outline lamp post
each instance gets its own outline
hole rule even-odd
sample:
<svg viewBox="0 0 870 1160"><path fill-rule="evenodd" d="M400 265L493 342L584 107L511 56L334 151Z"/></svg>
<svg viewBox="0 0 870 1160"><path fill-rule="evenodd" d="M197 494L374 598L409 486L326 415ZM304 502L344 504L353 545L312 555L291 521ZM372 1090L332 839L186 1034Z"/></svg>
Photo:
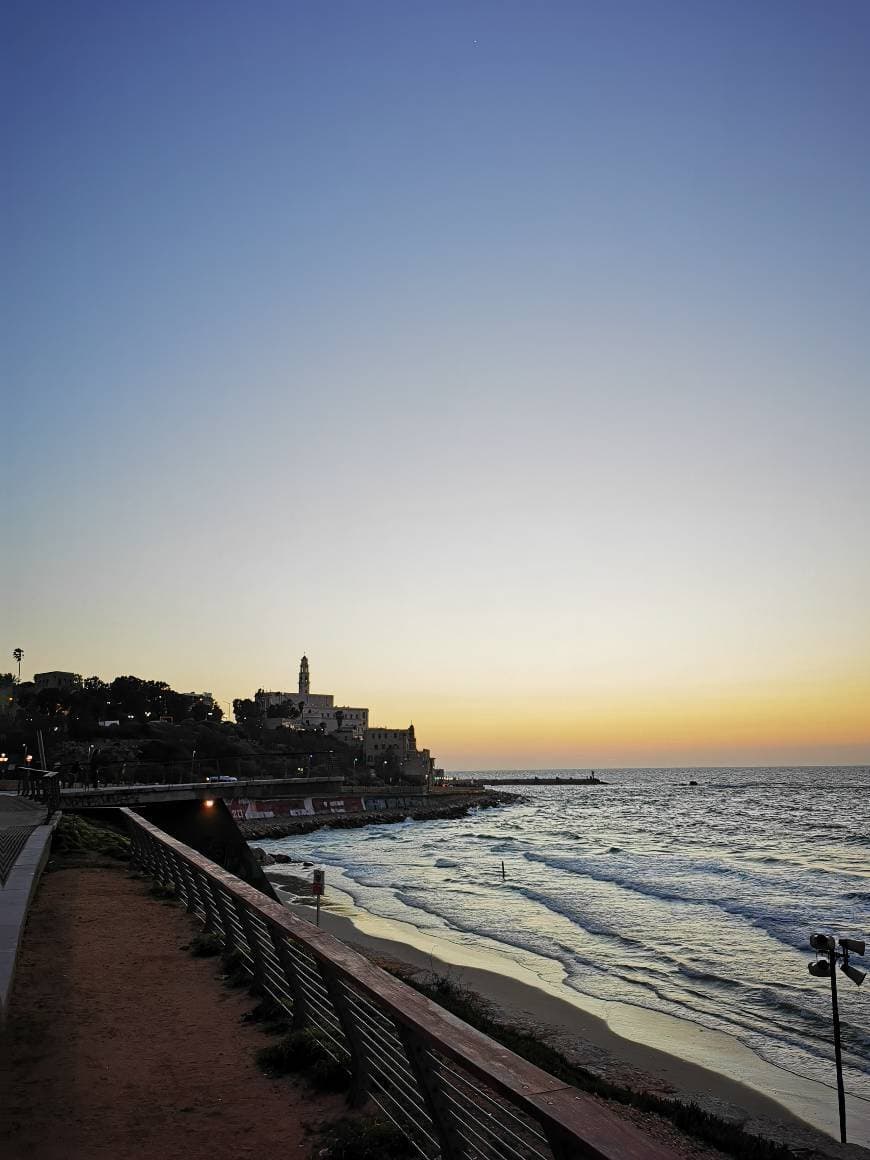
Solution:
<svg viewBox="0 0 870 1160"><path fill-rule="evenodd" d="M840 937L837 941L833 936L815 932L810 938L810 945L817 953L817 959L808 964L809 973L815 977L830 978L831 988L834 1044L841 1143L847 1143L845 1099L842 1069L841 1044L836 975L836 968L839 962L840 969L858 986L865 980L866 973L851 965L848 954L863 956L865 952L865 941ZM841 949L837 950L837 942Z"/></svg>

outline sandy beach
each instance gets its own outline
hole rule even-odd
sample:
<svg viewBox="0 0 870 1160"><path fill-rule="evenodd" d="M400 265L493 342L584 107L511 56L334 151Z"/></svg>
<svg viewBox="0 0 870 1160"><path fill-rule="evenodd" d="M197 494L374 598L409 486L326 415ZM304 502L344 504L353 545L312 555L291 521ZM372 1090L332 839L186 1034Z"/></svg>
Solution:
<svg viewBox="0 0 870 1160"><path fill-rule="evenodd" d="M596 1002L562 985L564 975L558 964L530 954L520 960L499 952L498 945L471 936L439 937L402 922L380 918L358 908L345 892L329 887L321 914L321 927L377 960L399 962L422 972L442 974L486 998L509 1021L536 1032L579 1063L618 1083L695 1103L713 1113L741 1124L746 1130L802 1149L813 1149L832 1156L870 1157L865 1147L837 1143L836 1091L772 1066L729 1035L705 1030L691 1023L624 1004ZM307 881L290 865L269 868L268 873L283 899L299 917L312 920ZM870 1109L863 1100L847 1100L851 1141L870 1142Z"/></svg>

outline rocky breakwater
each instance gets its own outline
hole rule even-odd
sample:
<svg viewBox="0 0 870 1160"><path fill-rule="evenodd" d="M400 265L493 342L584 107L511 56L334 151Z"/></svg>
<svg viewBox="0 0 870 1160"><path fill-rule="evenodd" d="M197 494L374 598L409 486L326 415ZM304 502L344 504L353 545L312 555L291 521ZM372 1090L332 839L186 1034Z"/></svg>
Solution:
<svg viewBox="0 0 870 1160"><path fill-rule="evenodd" d="M371 810L348 814L325 813L304 816L238 821L238 827L246 839L271 838L307 833L320 828L356 828L376 824L390 824L412 820L428 820L465 816L472 808L490 808L512 804L523 800L520 794L492 790L481 793L452 795L448 798L421 798L419 804L395 809Z"/></svg>

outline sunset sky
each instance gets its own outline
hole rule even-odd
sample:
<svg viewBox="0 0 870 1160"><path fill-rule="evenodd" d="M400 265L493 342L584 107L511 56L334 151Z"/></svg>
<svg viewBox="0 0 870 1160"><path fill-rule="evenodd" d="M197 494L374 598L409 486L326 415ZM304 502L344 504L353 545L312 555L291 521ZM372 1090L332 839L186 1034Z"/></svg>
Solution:
<svg viewBox="0 0 870 1160"><path fill-rule="evenodd" d="M407 725L447 768L870 762L870 6L865 2L452 2L57 2L9 2L0 29L4 175L0 193L4 486L0 647L24 649L23 677L47 668L159 678L227 700L263 688L294 688L302 651L311 659L312 689L372 710L372 724Z"/></svg>

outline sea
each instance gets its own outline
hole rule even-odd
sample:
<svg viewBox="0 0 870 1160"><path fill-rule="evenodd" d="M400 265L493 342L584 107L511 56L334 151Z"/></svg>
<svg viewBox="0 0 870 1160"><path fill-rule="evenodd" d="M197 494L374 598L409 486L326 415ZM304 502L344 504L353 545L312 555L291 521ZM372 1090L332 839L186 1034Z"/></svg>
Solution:
<svg viewBox="0 0 870 1160"><path fill-rule="evenodd" d="M473 811L467 817L322 831L260 844L334 868L327 874L363 910L444 937L480 938L510 957L534 953L562 966L565 986L587 997L664 1013L734 1037L771 1064L813 1081L833 1085L831 996L829 981L809 975L810 935L816 931L870 941L870 767L612 769L596 771L604 785L515 787L525 800L509 807ZM837 972L845 1086L851 1096L870 1101L870 977L862 988ZM588 770L495 771L465 775L495 782L508 777L588 776ZM853 964L870 971L870 956Z"/></svg>

